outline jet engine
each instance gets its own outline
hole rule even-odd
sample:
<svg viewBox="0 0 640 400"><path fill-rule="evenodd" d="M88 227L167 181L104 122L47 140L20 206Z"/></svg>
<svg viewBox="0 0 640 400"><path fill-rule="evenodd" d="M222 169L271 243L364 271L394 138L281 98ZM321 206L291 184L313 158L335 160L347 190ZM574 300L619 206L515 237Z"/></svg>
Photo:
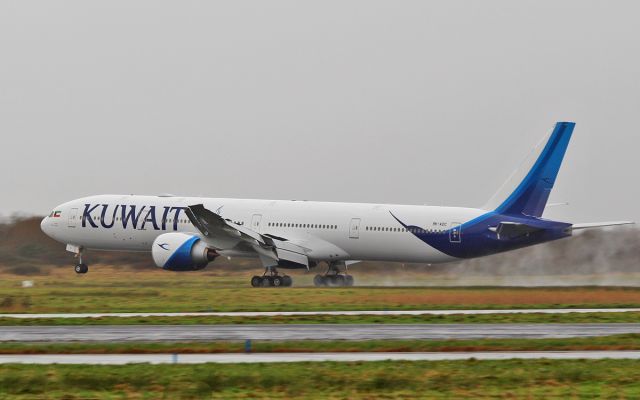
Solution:
<svg viewBox="0 0 640 400"><path fill-rule="evenodd" d="M154 240L152 248L152 256L157 266L164 269L174 271L187 271L200 270L204 268L219 255L215 250L210 248L197 236L175 232L173 233L166 233L159 236Z"/></svg>

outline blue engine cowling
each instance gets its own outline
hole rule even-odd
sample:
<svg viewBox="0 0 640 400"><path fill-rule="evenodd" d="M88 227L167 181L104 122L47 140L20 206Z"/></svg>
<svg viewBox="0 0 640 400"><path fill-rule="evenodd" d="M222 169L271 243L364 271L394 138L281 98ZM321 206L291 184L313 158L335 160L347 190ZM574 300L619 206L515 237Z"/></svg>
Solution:
<svg viewBox="0 0 640 400"><path fill-rule="evenodd" d="M167 270L176 271L188 271L199 270L205 268L209 262L213 261L218 255L216 251L210 248L197 236L177 232L173 233L166 233L159 236L154 240L152 248L152 256L157 266Z"/></svg>

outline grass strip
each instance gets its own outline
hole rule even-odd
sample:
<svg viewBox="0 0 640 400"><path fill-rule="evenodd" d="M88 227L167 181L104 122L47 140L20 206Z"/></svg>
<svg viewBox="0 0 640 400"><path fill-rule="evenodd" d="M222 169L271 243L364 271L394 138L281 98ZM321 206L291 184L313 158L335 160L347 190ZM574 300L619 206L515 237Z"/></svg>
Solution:
<svg viewBox="0 0 640 400"><path fill-rule="evenodd" d="M468 351L547 351L552 350L561 351L594 350L640 350L640 334L626 334L599 337L548 339L486 339L464 340L378 340L356 341L252 341L252 351L258 353L307 352L445 352ZM244 341L216 341L212 342L193 342L159 343L155 342L121 343L0 343L0 354L146 354L169 353L194 354L199 353L242 353L245 349Z"/></svg>
<svg viewBox="0 0 640 400"><path fill-rule="evenodd" d="M387 323L401 324L440 323L640 323L640 312L631 312L609 313L578 313L556 314L531 313L523 314L484 314L472 315L464 314L442 315L386 315L382 316L374 315L324 315L253 317L213 317L209 316L177 317L111 317L89 318L50 318L36 319L0 318L0 326L99 325L138 325L142 324L157 325L184 325L245 324L322 324Z"/></svg>
<svg viewBox="0 0 640 400"><path fill-rule="evenodd" d="M217 287L215 278L194 274L178 275L167 275L164 280L144 281L144 275L132 276L130 280L122 279L105 281L90 275L64 281L34 280L34 287L26 288L19 287L20 281L0 282L0 312L6 313L89 312L155 312L232 311L301 311L346 310L487 309L570 308L625 308L640 307L640 288L577 287L565 288L537 288L481 287L461 288L413 287L289 288L275 289L271 288Z"/></svg>
<svg viewBox="0 0 640 400"><path fill-rule="evenodd" d="M486 361L469 360L464 361L415 362L397 361L340 363L331 362L321 363L164 365L135 364L119 366L77 365L0 365L0 397L18 399L48 398L85 399L141 398L146 399L189 399L212 398L326 399L419 398L447 399L470 398L476 399L513 398L600 398L631 399L640 398L640 360L520 360Z"/></svg>

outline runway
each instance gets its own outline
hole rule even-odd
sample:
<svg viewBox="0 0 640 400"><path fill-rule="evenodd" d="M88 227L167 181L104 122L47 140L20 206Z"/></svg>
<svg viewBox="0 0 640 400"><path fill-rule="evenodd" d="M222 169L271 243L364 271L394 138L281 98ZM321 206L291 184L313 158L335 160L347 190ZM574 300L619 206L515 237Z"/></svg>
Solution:
<svg viewBox="0 0 640 400"><path fill-rule="evenodd" d="M640 333L640 323L599 323L597 324L296 324L182 325L101 325L79 326L0 326L0 342L96 342L183 341L240 340L356 340L387 339L468 339L491 338L558 338L602 336L631 333Z"/></svg>
<svg viewBox="0 0 640 400"><path fill-rule="evenodd" d="M68 318L94 318L117 317L121 318L142 317L261 317L286 316L336 316L341 315L352 316L367 315L382 316L386 315L391 316L410 315L414 316L421 315L453 315L457 314L470 315L499 314L528 314L532 313L551 314L584 313L609 313L640 312L640 308L600 308L596 309L512 309L466 310L387 310L333 311L285 311L263 312L159 312L109 313L64 313L42 314L0 314L0 318L33 319Z"/></svg>
<svg viewBox="0 0 640 400"><path fill-rule="evenodd" d="M57 355L0 355L0 364L16 363L31 364L94 364L117 365L133 363L168 364L230 363L271 363L294 362L324 362L328 361L343 362L382 361L386 360L403 361L428 361L467 360L472 358L478 360L537 359L567 360L572 359L640 359L640 351L542 351L540 352L449 352L427 353L267 353L245 354L238 353L216 354L113 354L109 355L99 354Z"/></svg>

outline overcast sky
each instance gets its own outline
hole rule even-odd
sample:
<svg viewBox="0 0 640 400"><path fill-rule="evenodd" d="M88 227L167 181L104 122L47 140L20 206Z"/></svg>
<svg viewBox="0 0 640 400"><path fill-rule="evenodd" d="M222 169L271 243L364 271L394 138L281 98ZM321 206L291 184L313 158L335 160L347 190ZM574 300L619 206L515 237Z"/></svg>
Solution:
<svg viewBox="0 0 640 400"><path fill-rule="evenodd" d="M638 148L640 141L640 4L636 1L372 1L54 1L0 1L0 156L1 214L20 212L44 214L57 204L78 197L99 193L173 194L209 196L472 206L482 206L558 119L578 123L551 201L572 203L567 207L555 208L545 216L576 222L640 218Z"/></svg>

